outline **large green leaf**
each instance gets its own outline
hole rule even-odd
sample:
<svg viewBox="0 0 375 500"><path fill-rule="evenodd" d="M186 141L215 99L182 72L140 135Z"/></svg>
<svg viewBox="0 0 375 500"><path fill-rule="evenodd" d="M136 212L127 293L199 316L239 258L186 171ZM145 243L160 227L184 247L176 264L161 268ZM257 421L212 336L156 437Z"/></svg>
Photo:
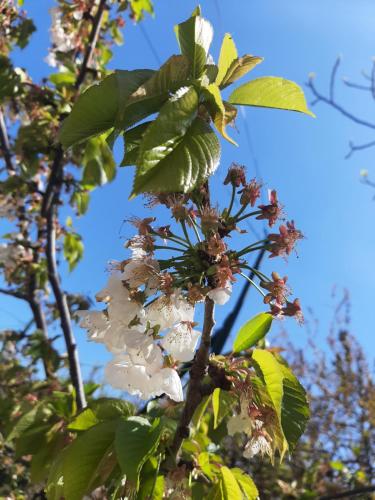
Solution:
<svg viewBox="0 0 375 500"><path fill-rule="evenodd" d="M104 483L116 464L112 453L116 429L113 420L96 425L77 437L64 452L64 458L62 467L64 488L64 498L71 500L82 500L85 494L89 493L96 487Z"/></svg>
<svg viewBox="0 0 375 500"><path fill-rule="evenodd" d="M259 313L243 325L240 329L234 341L233 348L233 352L239 352L254 346L260 340L267 334L270 329L272 322L272 316L267 313Z"/></svg>
<svg viewBox="0 0 375 500"><path fill-rule="evenodd" d="M291 369L282 362L281 361L280 365L284 375L283 384L283 394L281 418L282 429L289 446L289 451L292 452L301 436L304 432L310 415L308 403L305 390L291 370Z"/></svg>
<svg viewBox="0 0 375 500"><path fill-rule="evenodd" d="M220 157L220 145L216 135L208 124L201 118L197 117L175 149L165 159L161 161L153 169L146 169L141 165L137 168L132 195L134 196L143 192L188 192L198 185L202 184L216 169L218 165Z"/></svg>
<svg viewBox="0 0 375 500"><path fill-rule="evenodd" d="M281 421L281 413L283 393L283 386L284 374L280 364L271 352L261 349L255 349L252 354L252 358L262 375L268 392L274 406L276 413Z"/></svg>
<svg viewBox="0 0 375 500"><path fill-rule="evenodd" d="M154 71L141 69L132 71L118 70L104 79L100 82L90 87L79 96L70 114L63 122L59 135L59 139L65 148L84 140L94 135L100 134L113 127L117 120L118 114L123 112L124 107L128 97L153 75Z"/></svg>
<svg viewBox="0 0 375 500"><path fill-rule="evenodd" d="M116 172L116 167L111 150L106 141L104 135L91 138L87 141L82 161L83 169L83 173L82 184L89 189L106 184L114 179Z"/></svg>
<svg viewBox="0 0 375 500"><path fill-rule="evenodd" d="M68 426L68 430L78 431L85 430L92 427L102 421L114 420L120 417L126 417L131 416L134 412L134 406L130 403L126 401L114 398L109 398L103 397L91 402L89 407L86 408L76 416Z"/></svg>
<svg viewBox="0 0 375 500"><path fill-rule="evenodd" d="M16 422L6 439L7 441L11 441L18 438L27 431L30 427L40 425L46 423L48 419L51 415L51 411L46 402L39 402L30 410L22 415Z"/></svg>
<svg viewBox="0 0 375 500"><path fill-rule="evenodd" d="M213 36L213 29L211 25L207 20L200 16L200 12L196 10L188 20L175 26L175 31L177 39L179 43L182 54L187 57L191 64L191 76L194 78L200 78L206 64L209 50Z"/></svg>
<svg viewBox="0 0 375 500"><path fill-rule="evenodd" d="M216 84L220 85L224 78L229 68L233 62L238 56L237 50L234 42L232 36L228 33L226 33L223 40L220 52L218 66L218 72L216 80Z"/></svg>
<svg viewBox="0 0 375 500"><path fill-rule="evenodd" d="M238 105L246 105L250 106L274 108L300 112L307 114L311 116L315 116L308 108L304 94L301 88L294 82L278 77L263 77L251 81L241 86L234 90L228 99L230 103Z"/></svg>
<svg viewBox="0 0 375 500"><path fill-rule="evenodd" d="M120 166L126 166L135 165L138 157L139 151L139 147L142 140L144 134L147 129L152 122L146 122L127 130L123 135L124 141L124 156Z"/></svg>
<svg viewBox="0 0 375 500"><path fill-rule="evenodd" d="M157 449L159 443L161 432L161 427L157 419L152 426L144 417L130 417L127 419L121 419L116 432L115 445L116 455L122 471L126 476L127 479L137 490L139 486L139 476L142 468L145 463Z"/></svg>
<svg viewBox="0 0 375 500"><path fill-rule="evenodd" d="M258 498L259 494L258 490L255 484L250 476L246 474L239 468L232 468L231 471L233 475L239 484L241 488L243 495L246 500L255 500Z"/></svg>
<svg viewBox="0 0 375 500"><path fill-rule="evenodd" d="M163 107L155 120L147 129L140 144L137 162L137 166L144 171L149 171L156 167L164 159L176 148L191 125L197 114L198 104L198 95L196 91L193 87L184 87L173 96L169 100Z"/></svg>
<svg viewBox="0 0 375 500"><path fill-rule="evenodd" d="M190 73L190 64L188 59L182 55L173 55L155 72L151 78L146 81L132 94L127 103L127 107L123 109L122 113L118 118L117 122L119 126L126 129L153 113L157 112L160 108L168 99L170 94L186 84Z"/></svg>

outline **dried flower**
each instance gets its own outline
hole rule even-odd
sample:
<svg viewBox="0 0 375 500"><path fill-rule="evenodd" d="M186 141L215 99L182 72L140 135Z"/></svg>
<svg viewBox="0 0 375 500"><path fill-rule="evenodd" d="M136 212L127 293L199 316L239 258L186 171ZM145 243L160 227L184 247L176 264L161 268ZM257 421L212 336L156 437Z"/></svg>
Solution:
<svg viewBox="0 0 375 500"><path fill-rule="evenodd" d="M273 191L269 191L269 205L258 205L262 213L255 218L258 220L268 220L269 227L272 227L276 222L282 215L282 208L278 203L276 190L271 190Z"/></svg>

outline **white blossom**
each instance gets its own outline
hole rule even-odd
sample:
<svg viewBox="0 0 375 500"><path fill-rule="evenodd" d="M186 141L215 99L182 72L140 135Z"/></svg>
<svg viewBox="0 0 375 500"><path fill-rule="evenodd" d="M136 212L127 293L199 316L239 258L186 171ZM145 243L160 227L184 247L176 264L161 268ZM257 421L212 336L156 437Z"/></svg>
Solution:
<svg viewBox="0 0 375 500"><path fill-rule="evenodd" d="M162 295L148 306L146 308L146 316L152 327L153 326L159 325L161 331L171 328L175 324L184 321L189 322L193 322L194 312L194 307L185 299L180 295L179 290L168 296Z"/></svg>
<svg viewBox="0 0 375 500"><path fill-rule="evenodd" d="M266 454L272 457L272 448L270 443L264 435L260 434L253 437L247 444L243 453L243 457L250 459L257 455L260 452L262 456Z"/></svg>
<svg viewBox="0 0 375 500"><path fill-rule="evenodd" d="M194 358L194 356L198 341L201 335L201 332L192 329L189 323L178 323L171 328L165 335L161 341L162 347L177 361L185 362L190 361Z"/></svg>
<svg viewBox="0 0 375 500"><path fill-rule="evenodd" d="M231 296L232 290L232 286L229 280L227 282L224 287L218 287L210 291L209 291L207 295L216 303L214 304L223 305L228 302Z"/></svg>

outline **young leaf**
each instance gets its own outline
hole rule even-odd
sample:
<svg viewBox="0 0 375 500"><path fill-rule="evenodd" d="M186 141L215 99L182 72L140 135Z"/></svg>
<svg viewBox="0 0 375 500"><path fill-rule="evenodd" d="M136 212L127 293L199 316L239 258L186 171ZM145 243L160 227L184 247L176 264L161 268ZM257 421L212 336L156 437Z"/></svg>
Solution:
<svg viewBox="0 0 375 500"><path fill-rule="evenodd" d="M221 82L220 87L222 89L230 85L246 74L250 71L257 65L263 61L263 58L255 56L249 55L245 55L242 57L236 58L231 64Z"/></svg>
<svg viewBox="0 0 375 500"><path fill-rule="evenodd" d="M84 496L92 491L96 487L104 483L116 464L110 455L113 445L116 429L113 420L96 425L77 437L65 450L62 468L64 487L64 498L71 500L81 500Z"/></svg>
<svg viewBox="0 0 375 500"><path fill-rule="evenodd" d="M218 419L220 404L220 395L221 389L216 387L212 395L212 403L214 419L214 428L215 430L218 426Z"/></svg>
<svg viewBox="0 0 375 500"><path fill-rule="evenodd" d="M231 104L273 108L301 112L314 117L315 115L308 109L305 97L301 88L295 83L286 79L277 77L263 77L251 81L235 89L228 99Z"/></svg>
<svg viewBox="0 0 375 500"><path fill-rule="evenodd" d="M214 429L216 429L220 424L225 416L230 412L233 407L234 402L235 398L231 392L226 391L216 387L212 395L212 403L214 419Z"/></svg>
<svg viewBox="0 0 375 500"><path fill-rule="evenodd" d="M69 232L65 234L63 248L64 257L69 265L69 271L71 272L76 266L81 259L83 255L84 250L84 246L81 240L81 236L76 233Z"/></svg>
<svg viewBox="0 0 375 500"><path fill-rule="evenodd" d="M234 476L239 484L243 493L244 499L249 500L255 500L259 497L259 493L257 488L251 477L243 472L240 468L232 468L231 471Z"/></svg>
<svg viewBox="0 0 375 500"><path fill-rule="evenodd" d="M140 144L137 165L143 172L150 172L176 148L191 125L197 114L198 104L198 95L196 91L193 87L184 87L179 90L162 108L158 116L155 120L147 129Z"/></svg>
<svg viewBox="0 0 375 500"><path fill-rule="evenodd" d="M157 420L154 421L154 425L151 425L148 420L142 417L130 417L127 419L121 419L116 432L115 445L116 454L122 471L126 476L128 481L138 490L139 484L139 476L144 463L150 458L157 448L159 443L161 432L161 427Z"/></svg>
<svg viewBox="0 0 375 500"><path fill-rule="evenodd" d="M237 59L238 55L236 47L232 37L229 33L226 33L223 40L220 52L218 65L219 71L216 79L216 83L219 87L224 78L229 68L235 59Z"/></svg>
<svg viewBox="0 0 375 500"><path fill-rule="evenodd" d="M68 429L74 431L79 431L86 430L94 426L100 422L91 408L85 408L81 413L76 416L72 422L68 425Z"/></svg>
<svg viewBox="0 0 375 500"><path fill-rule="evenodd" d="M228 467L224 466L220 470L220 477L222 497L223 500L242 500L243 498L242 492L238 483L236 479L231 470Z"/></svg>
<svg viewBox="0 0 375 500"><path fill-rule="evenodd" d="M151 114L157 112L160 108L168 99L170 95L186 84L190 73L190 66L189 61L184 55L173 55L162 65L158 71L154 72L153 76L142 84L132 95L127 102L127 105L118 116L116 123L118 128L128 128Z"/></svg>
<svg viewBox="0 0 375 500"><path fill-rule="evenodd" d="M238 145L235 141L230 138L226 132L226 125L233 120L231 116L228 117L224 103L222 100L221 94L218 85L213 83L208 85L204 90L204 94L206 95L208 100L207 105L208 109L216 128L221 135L230 142L235 145Z"/></svg>
<svg viewBox="0 0 375 500"><path fill-rule="evenodd" d="M126 131L123 136L124 140L124 156L120 166L128 166L135 165L138 157L139 151L139 147L142 140L144 134L149 126L152 122L149 121L141 124Z"/></svg>
<svg viewBox="0 0 375 500"><path fill-rule="evenodd" d="M272 322L272 316L267 313L259 313L241 327L234 341L233 348L233 352L239 352L254 346L260 340L267 334L270 329Z"/></svg>
<svg viewBox="0 0 375 500"><path fill-rule="evenodd" d="M208 52L213 38L213 30L212 26L207 20L200 16L199 11L194 11L193 16L186 21L175 26L175 31L177 39L179 43L182 54L187 57L191 64L191 76L194 78L198 78L201 76L207 61Z"/></svg>
<svg viewBox="0 0 375 500"><path fill-rule="evenodd" d="M218 165L220 156L220 145L216 135L208 124L202 119L197 117L177 146L166 158L158 163L156 167L148 170L141 167L137 167L132 196L144 192L189 192L196 186L202 184L216 169Z"/></svg>
<svg viewBox="0 0 375 500"><path fill-rule="evenodd" d="M67 148L90 137L104 132L114 126L118 113L122 111L129 96L134 92L146 81L153 75L154 71L150 70L137 70L131 71L117 70L99 83L90 87L79 96L70 114L63 122L59 135L59 139L63 146Z"/></svg>

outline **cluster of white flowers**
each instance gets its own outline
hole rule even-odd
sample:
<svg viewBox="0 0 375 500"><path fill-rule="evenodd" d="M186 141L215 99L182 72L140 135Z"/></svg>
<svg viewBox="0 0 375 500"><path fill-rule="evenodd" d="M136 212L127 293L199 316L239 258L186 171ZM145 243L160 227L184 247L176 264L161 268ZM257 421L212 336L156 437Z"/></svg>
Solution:
<svg viewBox="0 0 375 500"><path fill-rule="evenodd" d="M228 434L232 436L237 433L245 433L249 438L244 450L243 455L246 459L254 458L259 452L262 456L266 454L272 457L272 449L269 436L264 429L264 422L258 418L250 418L248 409L249 407L249 400L244 396L241 400L241 409L240 413L233 416L229 419L227 424Z"/></svg>
<svg viewBox="0 0 375 500"><path fill-rule="evenodd" d="M52 17L51 24L50 33L51 41L53 45L53 49L49 51L49 53L45 60L51 67L55 67L59 65L56 59L56 51L65 53L70 51L74 49L75 45L74 37L74 33L67 33L64 28L61 10L57 7L50 9L51 19Z"/></svg>
<svg viewBox="0 0 375 500"><path fill-rule="evenodd" d="M3 267L6 273L13 272L18 265L20 259L24 259L26 255L26 251L24 247L18 244L14 244L0 243L0 267Z"/></svg>
<svg viewBox="0 0 375 500"><path fill-rule="evenodd" d="M181 380L175 368L176 363L189 361L193 359L201 333L193 329L194 307L176 288L168 293L159 293L152 301L149 297L159 292L160 276L158 262L145 254L139 249L134 249L132 258L123 265L117 264L110 276L106 287L96 295L97 300L106 304L105 311L79 311L80 325L87 330L91 340L104 344L108 350L114 354L114 358L106 365L105 374L106 381L114 387L145 399L165 394L175 401L183 401Z"/></svg>

